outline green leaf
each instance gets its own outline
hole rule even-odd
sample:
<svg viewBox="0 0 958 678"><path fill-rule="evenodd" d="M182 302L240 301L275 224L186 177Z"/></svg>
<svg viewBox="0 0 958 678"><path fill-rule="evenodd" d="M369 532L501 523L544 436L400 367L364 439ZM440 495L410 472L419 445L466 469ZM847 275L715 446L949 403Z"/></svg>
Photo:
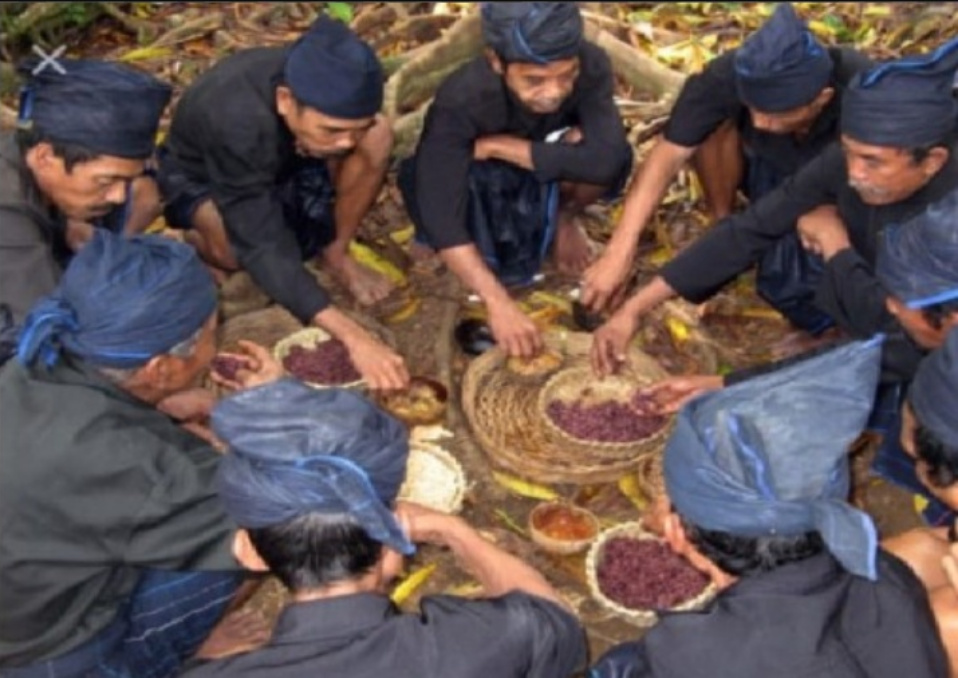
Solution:
<svg viewBox="0 0 958 678"><path fill-rule="evenodd" d="M351 3L339 2L330 2L326 4L326 12L333 18L348 24L353 20L353 9Z"/></svg>

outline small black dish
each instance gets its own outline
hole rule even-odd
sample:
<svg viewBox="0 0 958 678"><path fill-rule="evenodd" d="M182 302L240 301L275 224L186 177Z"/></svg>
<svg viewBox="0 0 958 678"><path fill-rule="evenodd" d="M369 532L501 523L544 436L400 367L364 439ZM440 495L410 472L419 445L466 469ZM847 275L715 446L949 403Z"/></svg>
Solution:
<svg viewBox="0 0 958 678"><path fill-rule="evenodd" d="M455 329L455 338L462 351L473 356L477 356L494 347L496 343L489 326L484 321L473 319L467 319L460 322Z"/></svg>
<svg viewBox="0 0 958 678"><path fill-rule="evenodd" d="M605 319L602 314L590 312L579 300L572 301L572 314L575 325L580 329L586 332L593 332L605 323Z"/></svg>

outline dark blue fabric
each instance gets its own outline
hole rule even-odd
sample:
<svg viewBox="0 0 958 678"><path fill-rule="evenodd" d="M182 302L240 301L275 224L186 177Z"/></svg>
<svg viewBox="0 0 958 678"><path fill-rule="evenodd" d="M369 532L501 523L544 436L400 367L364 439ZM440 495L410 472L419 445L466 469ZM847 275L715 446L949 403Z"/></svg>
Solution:
<svg viewBox="0 0 958 678"><path fill-rule="evenodd" d="M128 238L96 228L93 237L72 260L55 291L35 304L25 320L18 347L18 361L29 366L39 360L48 365L54 364L64 350L97 366L121 368L138 367L193 336L216 310L217 294L212 277L191 247L160 235L150 235Z"/></svg>
<svg viewBox="0 0 958 678"><path fill-rule="evenodd" d="M849 572L874 580L877 534L870 517L846 503L851 480L846 450L865 427L880 375L881 337L865 342L853 342L813 358L693 399L680 410L673 433L666 444L663 466L666 489L676 511L697 526L745 537L799 534L817 530L832 553Z"/></svg>
<svg viewBox="0 0 958 678"><path fill-rule="evenodd" d="M884 63L870 70L857 74L849 84L843 95L841 127L843 132L858 141L868 144L901 148L919 148L944 141L955 129L958 118L958 103L952 93L958 61L958 39L953 39L928 54L904 58Z"/></svg>
<svg viewBox="0 0 958 678"><path fill-rule="evenodd" d="M834 320L814 304L815 291L824 274L824 262L821 257L807 251L802 245L796 229L780 238L764 253L757 266L756 279L756 290L763 299L788 319L793 325L815 336L834 326ZM784 179L767 160L753 153L746 152L746 179L744 189L747 198L753 203L776 188Z"/></svg>
<svg viewBox="0 0 958 678"><path fill-rule="evenodd" d="M469 233L486 263L504 285L511 287L529 284L539 271L553 241L557 224L559 189L557 182L540 183L533 173L505 162L495 161L484 161L471 163L468 182L469 200L467 223ZM425 236L418 208L416 182L416 155L403 161L399 169L398 184L408 211L417 231L417 237L434 246Z"/></svg>
<svg viewBox="0 0 958 678"><path fill-rule="evenodd" d="M55 64L31 60L21 66L20 72L27 79L21 95L18 125L25 129L35 124L50 138L60 142L76 144L101 154L129 158L147 158L152 152L159 119L171 96L171 87L147 74L117 63L101 61L58 58Z"/></svg>
<svg viewBox="0 0 958 678"><path fill-rule="evenodd" d="M376 53L343 23L324 15L292 46L284 68L285 81L298 101L331 117L346 119L359 119L373 116L379 112L383 101L384 74Z"/></svg>
<svg viewBox="0 0 958 678"><path fill-rule="evenodd" d="M882 242L878 252L876 271L879 279L885 288L910 308L921 308L958 299L958 190L954 190L939 202L930 204L925 210L906 222L887 225L882 234Z"/></svg>
<svg viewBox="0 0 958 678"><path fill-rule="evenodd" d="M196 651L225 612L244 576L240 573L202 572L190 573L146 570L127 604L112 624L87 643L55 659L25 667L0 670L0 678L167 678L178 674L182 666Z"/></svg>
<svg viewBox="0 0 958 678"><path fill-rule="evenodd" d="M583 35L583 20L575 2L482 2L481 7L482 33L485 44L507 62L525 62L543 65L554 61L573 58L578 55Z"/></svg>
<svg viewBox="0 0 958 678"><path fill-rule="evenodd" d="M908 393L908 399L917 420L939 440L951 449L958 450L958 327L949 332L944 344L925 357L919 366Z"/></svg>
<svg viewBox="0 0 958 678"><path fill-rule="evenodd" d="M742 101L749 106L763 112L782 112L808 105L830 82L833 66L829 53L814 37L789 3L779 3L772 17L735 51L734 61L737 88Z"/></svg>
<svg viewBox="0 0 958 678"><path fill-rule="evenodd" d="M278 525L309 513L348 514L374 539L406 555L415 551L390 510L405 477L409 449L407 429L396 419L356 392L338 388L316 389L289 378L238 393L220 402L212 413L212 429L230 447L217 471L216 484L227 513L242 527L257 528Z"/></svg>

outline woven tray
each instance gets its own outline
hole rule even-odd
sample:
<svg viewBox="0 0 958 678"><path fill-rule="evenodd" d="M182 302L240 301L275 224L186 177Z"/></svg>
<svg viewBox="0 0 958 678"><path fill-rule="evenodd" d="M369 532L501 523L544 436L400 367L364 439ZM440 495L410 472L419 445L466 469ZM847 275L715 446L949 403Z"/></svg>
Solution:
<svg viewBox="0 0 958 678"><path fill-rule="evenodd" d="M307 327L291 334L277 342L273 350L274 357L282 363L294 346L302 346L310 349L323 342L329 341L333 338L322 329L314 327ZM353 382L338 384L322 384L303 380L309 386L319 389L335 387L340 388L358 388L364 386L364 381L361 379Z"/></svg>
<svg viewBox="0 0 958 678"><path fill-rule="evenodd" d="M556 399L564 402L581 400L593 405L611 400L627 405L637 389L650 384L663 376L650 368L640 374L627 370L621 375L615 375L599 380L588 366L579 366L556 373L541 387L537 402L537 407L547 432L556 444L577 451L585 460L598 455L613 458L637 458L658 448L669 432L673 419L669 418L658 430L646 438L624 442L606 442L586 440L574 437L556 424L548 414L548 405Z"/></svg>
<svg viewBox="0 0 958 678"><path fill-rule="evenodd" d="M616 537L629 537L639 539L648 539L662 541L658 537L644 530L639 522L628 522L617 525L602 532L593 544L586 557L586 570L587 580L591 595L602 606L622 619L639 626L650 626L657 622L658 614L652 610L631 609L618 604L605 596L600 589L597 578L597 569L605 544ZM717 588L711 582L700 594L667 610L673 612L697 610L710 602L717 592Z"/></svg>
<svg viewBox="0 0 958 678"><path fill-rule="evenodd" d="M413 502L444 513L458 513L462 508L467 485L465 472L454 456L440 446L420 444L412 447L407 462L407 474L397 498L406 501Z"/></svg>
<svg viewBox="0 0 958 678"><path fill-rule="evenodd" d="M662 442L638 455L611 454L601 449L595 449L584 455L581 450L558 444L548 432L538 407L539 392L551 375L547 373L538 379L515 374L505 366L506 357L497 347L474 358L464 376L461 395L462 407L477 442L487 455L493 466L538 482L583 484L613 482L633 470L639 458L661 448ZM588 365L592 336L584 333L559 332L546 334L544 338L546 345L562 352L565 357L563 368ZM668 376L656 361L636 348L630 346L628 358L630 372L637 376L657 379Z"/></svg>

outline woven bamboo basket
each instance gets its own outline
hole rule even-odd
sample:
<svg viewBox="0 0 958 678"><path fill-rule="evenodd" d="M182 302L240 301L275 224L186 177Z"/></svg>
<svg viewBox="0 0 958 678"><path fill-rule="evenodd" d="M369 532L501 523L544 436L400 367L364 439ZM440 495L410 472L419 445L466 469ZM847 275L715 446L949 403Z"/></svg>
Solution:
<svg viewBox="0 0 958 678"><path fill-rule="evenodd" d="M398 495L399 500L412 502L442 512L452 514L461 511L467 487L466 475L461 465L453 455L439 446L420 444L411 448L407 463L407 473Z"/></svg>
<svg viewBox="0 0 958 678"><path fill-rule="evenodd" d="M277 342L273 349L274 357L282 363L294 346L302 346L306 348L313 348L321 343L332 340L331 335L318 327L308 327L297 331ZM335 387L340 388L361 388L365 382L361 379L353 382L338 384L326 384L304 381L308 385L318 389Z"/></svg>
<svg viewBox="0 0 958 678"><path fill-rule="evenodd" d="M550 377L548 373L537 377L515 375L506 365L506 357L497 347L472 360L464 376L461 392L461 403L475 440L484 451L494 467L537 482L583 484L614 482L634 470L640 456L610 454L600 449L584 451L578 447L559 443L547 430L538 406L539 393ZM588 366L592 340L590 334L570 332L551 332L544 336L546 347L560 351L564 357L563 369ZM630 367L654 380L668 376L649 355L634 347L630 347L627 354Z"/></svg>
<svg viewBox="0 0 958 678"><path fill-rule="evenodd" d="M600 589L597 576L599 563L605 546L611 539L622 537L662 541L660 538L644 530L639 522L628 522L617 525L602 532L592 545L586 558L586 571L588 587L593 598L603 607L617 616L637 626L651 626L657 622L659 616L655 610L626 608L605 596ZM710 602L717 593L717 588L710 582L703 591L694 597L666 610L670 612L690 611L700 609Z"/></svg>
<svg viewBox="0 0 958 678"><path fill-rule="evenodd" d="M638 457L651 452L661 445L671 427L671 418L650 436L638 440L622 442L606 442L576 438L557 425L548 413L548 405L555 400L567 402L580 401L587 405L595 405L611 400L627 405L638 388L651 384L655 380L646 373L639 373L633 370L620 376L610 376L598 380L590 367L577 367L558 372L541 388L537 402L539 413L549 435L553 437L557 445L567 446L577 450L584 457L606 457L619 458Z"/></svg>

